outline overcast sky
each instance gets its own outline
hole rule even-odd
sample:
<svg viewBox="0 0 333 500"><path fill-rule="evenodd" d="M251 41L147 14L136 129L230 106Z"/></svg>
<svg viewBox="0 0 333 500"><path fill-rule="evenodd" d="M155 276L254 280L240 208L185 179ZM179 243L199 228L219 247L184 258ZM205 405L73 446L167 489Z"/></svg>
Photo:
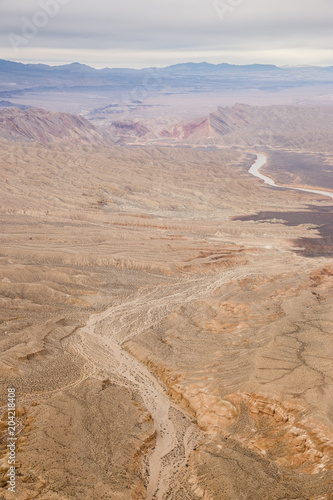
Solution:
<svg viewBox="0 0 333 500"><path fill-rule="evenodd" d="M189 61L225 62L238 64L269 63L280 65L333 65L333 0L20 0L0 0L0 58L23 62L41 62L51 64L62 64L76 61L96 67L137 67L160 66Z"/></svg>

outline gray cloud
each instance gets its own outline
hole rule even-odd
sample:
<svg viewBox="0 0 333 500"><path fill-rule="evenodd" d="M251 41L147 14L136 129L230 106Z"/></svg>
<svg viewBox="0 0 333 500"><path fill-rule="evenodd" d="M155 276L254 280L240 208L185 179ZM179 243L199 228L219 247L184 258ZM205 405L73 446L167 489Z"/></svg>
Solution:
<svg viewBox="0 0 333 500"><path fill-rule="evenodd" d="M222 0L121 0L93 0L30 0L1 0L0 5L0 57L14 60L58 63L76 60L98 66L113 65L130 66L163 65L185 60L209 60L213 62L270 62L280 64L333 64L333 60L329 52L332 46L331 22L332 10L331 0ZM46 5L50 7L49 14L45 13Z"/></svg>

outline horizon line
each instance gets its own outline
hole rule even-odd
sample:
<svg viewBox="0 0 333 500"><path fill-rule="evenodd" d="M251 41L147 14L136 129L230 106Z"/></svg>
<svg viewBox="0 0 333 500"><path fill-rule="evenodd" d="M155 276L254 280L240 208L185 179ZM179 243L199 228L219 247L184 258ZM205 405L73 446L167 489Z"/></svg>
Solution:
<svg viewBox="0 0 333 500"><path fill-rule="evenodd" d="M164 69L181 65L188 65L190 64L198 66L204 64L211 66L234 66L238 67L261 66L266 66L282 69L300 69L319 68L324 69L333 67L332 65L315 65L311 64L297 65L288 64L278 65L271 63L261 63L239 64L222 62L218 63L210 63L206 61L194 62L195 61L180 62L164 66L144 66L140 68L112 66L106 66L99 68L78 61L74 61L69 63L53 64L38 62L23 62L18 60L0 59L0 61L8 63L27 65L42 66L47 66L51 68L59 68L65 66L78 65L93 69L97 71L100 71L108 69L113 70L117 69L122 70L136 70L134 71L147 70Z"/></svg>

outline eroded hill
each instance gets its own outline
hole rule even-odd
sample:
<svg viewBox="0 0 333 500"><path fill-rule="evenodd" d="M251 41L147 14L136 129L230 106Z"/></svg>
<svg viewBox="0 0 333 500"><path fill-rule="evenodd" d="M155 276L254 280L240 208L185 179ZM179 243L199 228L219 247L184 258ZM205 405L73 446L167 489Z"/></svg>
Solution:
<svg viewBox="0 0 333 500"><path fill-rule="evenodd" d="M246 147L244 148L264 147L288 149L300 151L309 151L332 152L333 108L319 106L315 107L282 105L266 106L251 106L244 104L237 104L231 107L220 107L214 112L205 117L191 120L175 122L175 118L164 119L136 120L124 122L122 127L118 120L111 128L113 133L126 143L138 143L183 144L200 146ZM100 123L97 118L96 123Z"/></svg>
<svg viewBox="0 0 333 500"><path fill-rule="evenodd" d="M26 109L9 108L0 111L0 142L19 142L56 143L60 142L100 144L112 142L109 136L97 128L84 118L80 116L66 113L51 112L36 108Z"/></svg>

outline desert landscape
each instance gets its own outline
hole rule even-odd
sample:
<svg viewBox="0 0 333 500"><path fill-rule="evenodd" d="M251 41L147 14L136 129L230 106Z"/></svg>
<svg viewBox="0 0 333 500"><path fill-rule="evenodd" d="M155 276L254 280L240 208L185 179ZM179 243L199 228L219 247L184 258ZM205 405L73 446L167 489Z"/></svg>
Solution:
<svg viewBox="0 0 333 500"><path fill-rule="evenodd" d="M206 115L187 117L186 104L177 118L136 114L134 119L101 120L101 112L72 114L35 107L26 95L0 110L1 341L1 499L14 498L8 488L7 387L16 389L17 441L16 498L50 500L80 499L157 500L168 499L333 500L333 402L332 395L333 359L332 316L333 282L332 241L332 107L268 103L263 106L244 104L217 107ZM269 186L248 171L263 151L267 161L260 171L273 178L280 187ZM325 189L329 195L286 189L282 187Z"/></svg>
<svg viewBox="0 0 333 500"><path fill-rule="evenodd" d="M0 500L333 500L333 100L332 5L330 0L157 0L94 0L1 0L0 13Z"/></svg>

